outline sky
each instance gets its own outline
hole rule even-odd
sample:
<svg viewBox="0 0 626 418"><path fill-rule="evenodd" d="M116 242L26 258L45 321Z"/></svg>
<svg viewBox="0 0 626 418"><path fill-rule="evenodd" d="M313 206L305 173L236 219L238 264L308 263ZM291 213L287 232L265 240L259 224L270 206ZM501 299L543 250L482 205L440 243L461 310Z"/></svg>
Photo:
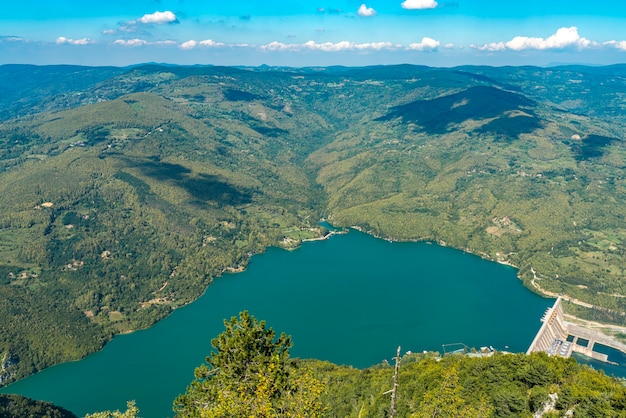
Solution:
<svg viewBox="0 0 626 418"><path fill-rule="evenodd" d="M461 65L531 65L546 66L564 64L606 65L626 62L626 0L387 0L263 0L11 0L2 5L0 16L0 63L107 65L123 66L147 62L181 64L311 66L343 65L354 66L404 63L445 67Z"/></svg>

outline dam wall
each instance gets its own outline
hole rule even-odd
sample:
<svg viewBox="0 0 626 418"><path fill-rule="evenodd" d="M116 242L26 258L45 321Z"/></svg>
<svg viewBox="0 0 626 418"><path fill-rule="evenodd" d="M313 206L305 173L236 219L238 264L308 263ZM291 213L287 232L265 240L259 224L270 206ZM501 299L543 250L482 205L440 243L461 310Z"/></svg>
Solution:
<svg viewBox="0 0 626 418"><path fill-rule="evenodd" d="M542 324L532 343L527 350L527 354L535 352L545 352L549 355L557 355L563 357L570 357L573 352L578 353L597 360L610 363L607 354L597 352L594 349L595 344L598 343L611 348L622 352L626 354L626 344L617 341L601 332L579 326L564 320L561 298L557 298L553 306L548 308L541 319Z"/></svg>

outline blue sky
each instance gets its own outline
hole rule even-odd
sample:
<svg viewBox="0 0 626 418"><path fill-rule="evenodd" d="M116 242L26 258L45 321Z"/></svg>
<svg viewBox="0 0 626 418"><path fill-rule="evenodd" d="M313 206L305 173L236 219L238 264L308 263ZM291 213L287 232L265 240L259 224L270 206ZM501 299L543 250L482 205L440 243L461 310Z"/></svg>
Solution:
<svg viewBox="0 0 626 418"><path fill-rule="evenodd" d="M626 0L548 0L354 0L264 0L19 0L3 5L0 17L0 63L111 65L127 65L145 62L160 62L186 64L307 66L312 65L364 65L406 63L436 66L450 66L466 64L497 65L549 65L565 63L606 64L626 62Z"/></svg>

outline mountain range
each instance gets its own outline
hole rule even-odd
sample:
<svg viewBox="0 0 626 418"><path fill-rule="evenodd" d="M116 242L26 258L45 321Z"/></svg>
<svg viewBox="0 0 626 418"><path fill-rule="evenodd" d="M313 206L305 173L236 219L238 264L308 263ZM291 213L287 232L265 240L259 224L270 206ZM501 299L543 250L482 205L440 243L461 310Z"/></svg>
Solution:
<svg viewBox="0 0 626 418"><path fill-rule="evenodd" d="M125 68L105 67L0 65L0 296L0 327L1 385L56 363L79 358L102 347L114 334L146 327L199 296L217 275L245 268L250 256L272 246L295 248L304 239L319 238L328 232L317 223L322 218L337 226L353 226L388 239L434 241L519 267L519 276L530 289L547 295L562 294L578 302L565 305L568 312L584 318L626 325L625 246L626 150L624 146L626 67L478 67L434 68L418 66L333 67L319 68L176 66L149 64Z"/></svg>

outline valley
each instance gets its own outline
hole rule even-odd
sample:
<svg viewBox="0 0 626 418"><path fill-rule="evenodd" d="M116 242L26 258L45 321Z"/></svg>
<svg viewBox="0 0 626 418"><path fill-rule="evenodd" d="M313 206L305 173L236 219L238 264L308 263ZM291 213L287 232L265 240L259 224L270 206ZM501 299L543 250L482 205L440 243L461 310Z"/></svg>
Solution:
<svg viewBox="0 0 626 418"><path fill-rule="evenodd" d="M251 256L271 246L290 248L328 233L318 222L322 217L335 226L353 226L377 236L400 241L434 241L519 268L519 277L530 290L562 294L590 305L565 304L566 313L588 320L624 325L626 308L624 227L626 191L625 107L621 95L626 83L626 66L592 67L471 67L441 68L401 65L397 66L305 68L262 67L162 66L151 64L125 68L56 66L0 66L0 289L0 353L3 357L2 385L61 362L77 359L100 349L113 335L145 328L199 297L214 279L225 272L245 268Z"/></svg>

